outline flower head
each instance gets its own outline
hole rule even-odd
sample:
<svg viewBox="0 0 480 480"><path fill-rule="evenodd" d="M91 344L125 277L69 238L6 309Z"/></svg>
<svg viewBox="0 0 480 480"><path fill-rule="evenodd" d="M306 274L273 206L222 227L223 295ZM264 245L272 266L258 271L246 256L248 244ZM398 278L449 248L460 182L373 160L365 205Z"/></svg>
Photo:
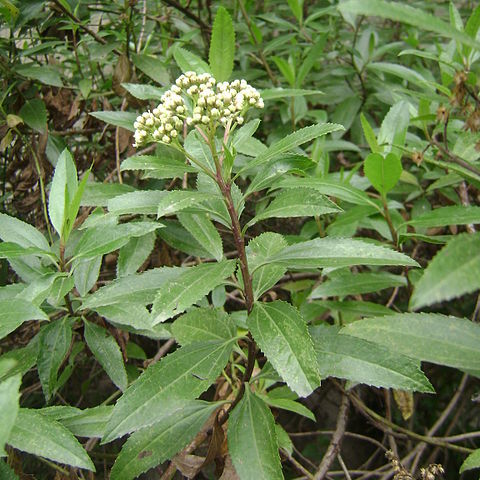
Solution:
<svg viewBox="0 0 480 480"><path fill-rule="evenodd" d="M220 125L224 126L243 123L245 114L250 107L263 108L264 104L259 92L244 80L235 80L231 82L216 82L215 78L207 73L198 74L194 72L185 72L176 80L174 85L162 96L160 104L151 111L146 112L139 116L134 124L135 132L135 146L139 146L152 141L166 143L178 142L179 135L185 127L200 125L205 129L213 131Z"/></svg>

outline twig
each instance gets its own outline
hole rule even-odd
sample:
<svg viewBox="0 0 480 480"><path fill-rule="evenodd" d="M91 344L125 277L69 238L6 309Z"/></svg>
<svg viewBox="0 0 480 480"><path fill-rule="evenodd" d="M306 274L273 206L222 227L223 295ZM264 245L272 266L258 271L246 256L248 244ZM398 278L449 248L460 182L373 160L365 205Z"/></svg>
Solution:
<svg viewBox="0 0 480 480"><path fill-rule="evenodd" d="M345 432L348 418L349 398L345 392L342 392L342 399L338 413L335 433L333 435L326 453L325 454L317 471L314 476L314 480L320 480L324 479L331 465L340 449L341 442Z"/></svg>
<svg viewBox="0 0 480 480"><path fill-rule="evenodd" d="M352 480L348 470L339 452L337 455L337 459L345 475L346 480Z"/></svg>

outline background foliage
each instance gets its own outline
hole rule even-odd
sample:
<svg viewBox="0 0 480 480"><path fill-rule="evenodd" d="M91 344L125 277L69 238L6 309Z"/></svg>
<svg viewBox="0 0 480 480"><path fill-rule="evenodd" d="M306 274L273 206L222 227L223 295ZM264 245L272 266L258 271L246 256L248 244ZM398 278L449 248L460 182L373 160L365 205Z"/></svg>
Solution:
<svg viewBox="0 0 480 480"><path fill-rule="evenodd" d="M0 478L189 478L256 479L301 478L442 478L437 463L442 463L446 478L476 478L480 464L478 422L480 242L480 161L480 8L472 2L388 2L377 0L259 2L236 0L221 2L179 0L85 3L79 2L0 1L1 136L2 212L0 216ZM134 119L159 103L165 90L185 71L210 72L219 82L243 78L260 91L266 108L254 111L229 135L205 138L192 130L179 151L160 143L133 148Z"/></svg>

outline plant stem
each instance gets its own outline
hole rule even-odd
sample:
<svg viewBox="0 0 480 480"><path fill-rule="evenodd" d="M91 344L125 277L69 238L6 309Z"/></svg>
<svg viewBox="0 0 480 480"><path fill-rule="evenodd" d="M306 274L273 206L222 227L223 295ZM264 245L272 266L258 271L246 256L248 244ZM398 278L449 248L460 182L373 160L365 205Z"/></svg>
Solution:
<svg viewBox="0 0 480 480"><path fill-rule="evenodd" d="M383 205L383 213L391 234L393 243L394 243L395 247L398 247L398 236L395 228L392 221L388 207L387 201L384 195L381 196L381 197Z"/></svg>

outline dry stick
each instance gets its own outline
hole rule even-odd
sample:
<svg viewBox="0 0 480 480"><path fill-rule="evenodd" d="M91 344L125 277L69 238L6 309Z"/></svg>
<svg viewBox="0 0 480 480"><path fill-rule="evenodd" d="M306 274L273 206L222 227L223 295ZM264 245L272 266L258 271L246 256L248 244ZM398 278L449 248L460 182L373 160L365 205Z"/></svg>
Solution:
<svg viewBox="0 0 480 480"><path fill-rule="evenodd" d="M468 380L468 376L465 372L456 391L449 403L433 426L430 429L427 433L428 438L429 437L434 435L448 418L450 414L456 406L462 395L466 387ZM411 468L412 472L414 472L419 462L421 457L427 446L427 443L420 443L416 448L417 452L416 456Z"/></svg>
<svg viewBox="0 0 480 480"><path fill-rule="evenodd" d="M444 147L445 146L433 137L432 136L431 144L436 146L440 151L443 154L451 161L479 176L480 176L480 172L477 168L456 155L451 152Z"/></svg>
<svg viewBox="0 0 480 480"><path fill-rule="evenodd" d="M345 478L348 480L352 480L348 470L339 452L337 455L337 459L345 475Z"/></svg>
<svg viewBox="0 0 480 480"><path fill-rule="evenodd" d="M342 392L342 399L338 413L337 418L336 430L332 437L331 441L318 469L314 476L314 480L323 480L328 472L329 469L340 449L340 445L346 429L348 416L349 398L346 393Z"/></svg>

